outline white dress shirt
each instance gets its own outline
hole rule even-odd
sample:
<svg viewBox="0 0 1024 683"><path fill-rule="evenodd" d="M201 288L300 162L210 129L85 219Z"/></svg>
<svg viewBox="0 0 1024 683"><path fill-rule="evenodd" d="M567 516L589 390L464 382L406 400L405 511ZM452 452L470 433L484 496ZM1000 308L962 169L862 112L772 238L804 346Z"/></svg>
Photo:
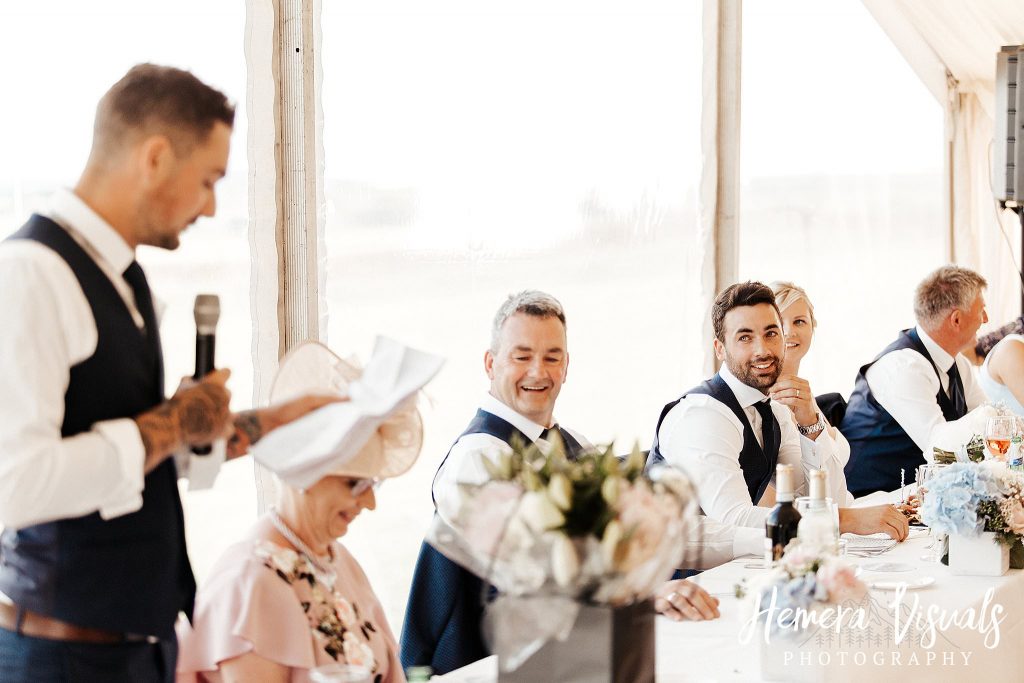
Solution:
<svg viewBox="0 0 1024 683"><path fill-rule="evenodd" d="M942 438L948 424L944 416L935 398L940 389L948 394L949 379L947 373L955 361L962 381L967 409L971 411L986 402L987 398L976 377L969 361L962 354L957 354L955 359L919 328L915 330L939 372L938 376L929 359L912 349L903 349L886 354L869 368L865 377L872 394L881 406L891 415L925 455L926 460L931 461L933 444Z"/></svg>
<svg viewBox="0 0 1024 683"><path fill-rule="evenodd" d="M446 523L451 523L459 508L461 501L458 484L480 485L488 481L490 477L483 463L485 458L495 464L502 453L512 453L510 446L503 441L489 434L477 433L463 436L452 446L451 450L435 476L433 484L433 494L438 512ZM504 420L512 425L533 442L538 441L546 427L529 420L490 394L486 394L479 407L483 410ZM575 431L562 426L585 448L592 448L592 444Z"/></svg>
<svg viewBox="0 0 1024 683"><path fill-rule="evenodd" d="M725 404L708 395L692 394L681 401L666 415L658 434L660 451L668 463L678 467L688 475L696 488L701 509L712 520L729 525L759 529L762 535L769 508L757 506L751 499L739 462L739 455L743 447L743 424ZM801 436L791 410L785 405L771 402L772 411L779 423L781 434L778 463L794 465L794 484L796 495L804 495L806 488L806 473L813 469L825 469L831 482L844 481L841 462L830 430L825 430L814 440ZM759 444L761 440L761 418L754 405L767 398L761 391L742 383L724 365L719 374L733 392L748 421Z"/></svg>
<svg viewBox="0 0 1024 683"><path fill-rule="evenodd" d="M46 246L31 240L0 241L0 307L6 319L0 342L0 524L11 529L99 512L105 520L139 510L143 501L145 449L135 421L129 418L97 422L90 430L65 439L60 435L64 414L64 396L69 384L70 368L94 355L99 339L91 308L72 270L62 258ZM56 193L48 215L70 233L112 281L141 329L145 325L135 306L132 290L121 275L134 259L134 251L115 230L70 190Z"/></svg>

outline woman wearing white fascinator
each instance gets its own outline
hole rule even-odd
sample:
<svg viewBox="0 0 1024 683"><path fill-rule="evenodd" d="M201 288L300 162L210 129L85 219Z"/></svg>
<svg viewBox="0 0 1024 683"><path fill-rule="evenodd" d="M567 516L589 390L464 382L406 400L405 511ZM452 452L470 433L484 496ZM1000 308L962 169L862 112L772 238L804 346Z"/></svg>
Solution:
<svg viewBox="0 0 1024 683"><path fill-rule="evenodd" d="M305 343L284 357L272 391L272 402L305 393L330 393L343 397L342 402L333 403L267 436L253 451L253 457L277 474L280 484L276 506L258 520L245 539L227 549L199 590L192 627L183 624L179 631L178 681L308 681L310 669L326 665L344 665L365 668L368 681L387 683L404 682L397 645L380 604L359 564L338 541L361 511L375 509L375 489L381 480L407 472L418 456L422 440L422 425L414 396L439 370L443 360L380 337L370 362L364 371L341 359L321 344Z"/></svg>

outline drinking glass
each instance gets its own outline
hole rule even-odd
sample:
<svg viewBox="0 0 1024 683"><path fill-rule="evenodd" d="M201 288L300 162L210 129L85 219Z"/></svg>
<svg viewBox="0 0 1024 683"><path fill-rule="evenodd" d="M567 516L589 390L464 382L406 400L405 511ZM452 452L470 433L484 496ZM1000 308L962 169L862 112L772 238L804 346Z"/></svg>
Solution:
<svg viewBox="0 0 1024 683"><path fill-rule="evenodd" d="M926 464L918 467L916 473L917 492L920 500L920 504L923 504L924 498L927 494L927 482L949 465L945 464ZM938 533L933 529L929 528L929 533L931 537L931 543L926 547L927 552L921 556L922 560L930 562L940 562L945 552L946 534Z"/></svg>
<svg viewBox="0 0 1024 683"><path fill-rule="evenodd" d="M313 668L309 672L310 683L371 683L371 673L366 667L343 664L328 664Z"/></svg>
<svg viewBox="0 0 1024 683"><path fill-rule="evenodd" d="M997 460L1005 462L1007 454L1010 448L1012 438L1017 435L1018 427L1017 419L1013 416L992 416L988 421L985 433L985 442L990 454Z"/></svg>

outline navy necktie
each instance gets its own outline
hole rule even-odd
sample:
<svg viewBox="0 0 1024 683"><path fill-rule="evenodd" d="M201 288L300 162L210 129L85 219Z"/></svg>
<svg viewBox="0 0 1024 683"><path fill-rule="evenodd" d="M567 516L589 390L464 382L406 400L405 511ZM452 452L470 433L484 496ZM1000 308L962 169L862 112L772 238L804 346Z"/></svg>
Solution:
<svg viewBox="0 0 1024 683"><path fill-rule="evenodd" d="M762 450L770 463L776 461L780 445L779 441L780 437L775 427L775 419L771 408L770 401L766 399L753 405L761 417L762 446Z"/></svg>
<svg viewBox="0 0 1024 683"><path fill-rule="evenodd" d="M951 402L957 419L961 418L967 414L966 403L962 381L955 359L947 374L949 378L948 393Z"/></svg>
<svg viewBox="0 0 1024 683"><path fill-rule="evenodd" d="M134 295L136 307L142 317L145 327L144 334L149 342L150 348L154 350L157 376L157 385L160 395L160 399L163 400L163 383L164 383L161 345L156 317L150 289L144 273L137 261L133 261L123 273L124 280L131 286Z"/></svg>

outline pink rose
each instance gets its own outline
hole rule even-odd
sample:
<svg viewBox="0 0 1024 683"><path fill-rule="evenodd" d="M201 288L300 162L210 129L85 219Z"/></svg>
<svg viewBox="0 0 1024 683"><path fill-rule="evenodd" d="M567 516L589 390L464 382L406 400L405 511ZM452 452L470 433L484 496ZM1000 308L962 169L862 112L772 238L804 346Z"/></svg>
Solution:
<svg viewBox="0 0 1024 683"><path fill-rule="evenodd" d="M339 620L344 627L350 628L354 626L356 622L356 617L355 612L351 604L341 596L337 596L335 604L335 610Z"/></svg>
<svg viewBox="0 0 1024 683"><path fill-rule="evenodd" d="M830 603L842 604L849 601L858 602L862 599L867 590L865 584L857 578L853 568L836 559L829 558L818 570L817 578L828 591Z"/></svg>
<svg viewBox="0 0 1024 683"><path fill-rule="evenodd" d="M1014 497L1006 500L1003 507L1003 512L1009 529L1015 534L1019 535L1024 534L1024 505L1019 498Z"/></svg>
<svg viewBox="0 0 1024 683"><path fill-rule="evenodd" d="M358 639L351 631L347 631L344 635L343 640L343 651L346 663L356 666L360 666L372 671L375 667L375 662L372 650Z"/></svg>

